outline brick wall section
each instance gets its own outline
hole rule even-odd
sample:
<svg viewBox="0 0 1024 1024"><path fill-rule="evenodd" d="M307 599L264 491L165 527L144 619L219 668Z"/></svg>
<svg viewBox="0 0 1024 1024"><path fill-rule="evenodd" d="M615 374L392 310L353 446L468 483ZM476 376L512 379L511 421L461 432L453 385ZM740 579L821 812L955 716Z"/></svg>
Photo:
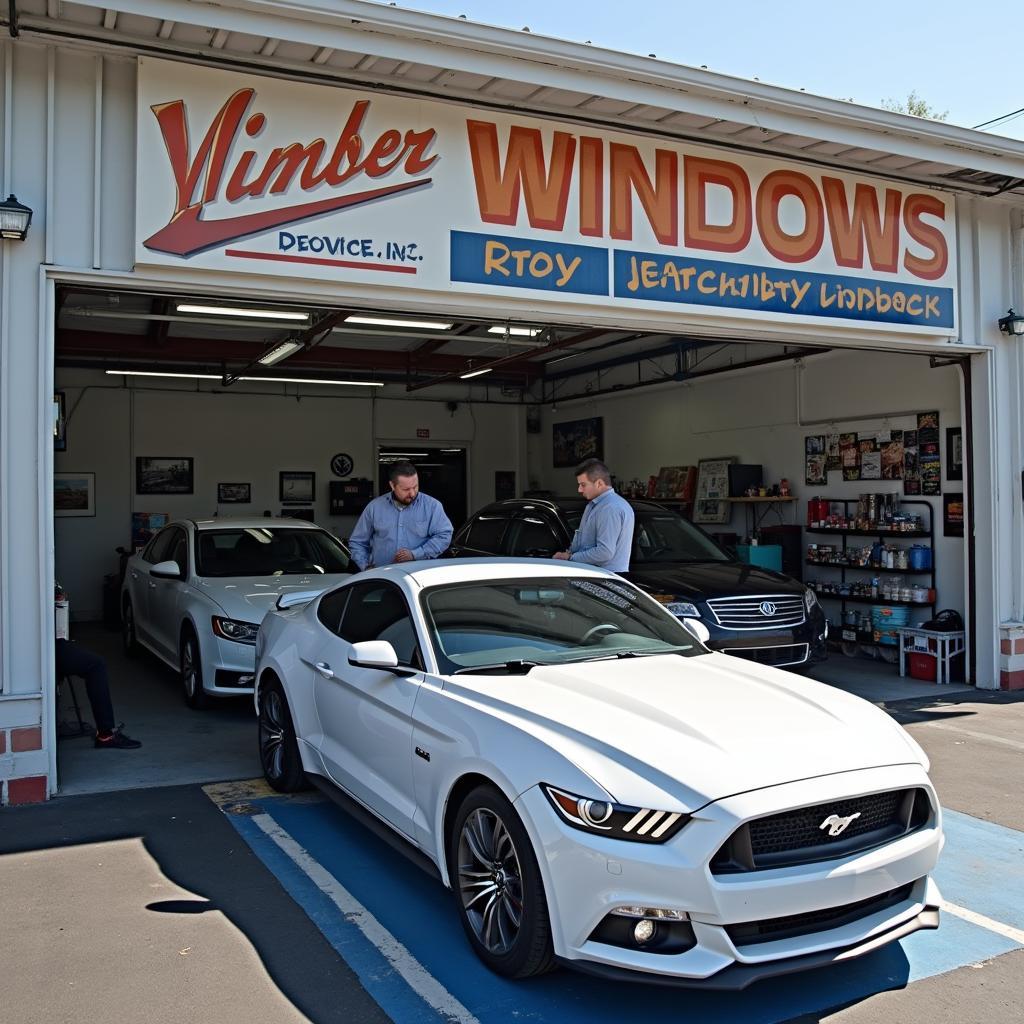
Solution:
<svg viewBox="0 0 1024 1024"><path fill-rule="evenodd" d="M28 728L18 728L11 730L11 749L12 753L42 750L42 733L40 727L30 727Z"/></svg>
<svg viewBox="0 0 1024 1024"><path fill-rule="evenodd" d="M1005 623L1000 626L1000 690L1024 690L1024 623Z"/></svg>
<svg viewBox="0 0 1024 1024"><path fill-rule="evenodd" d="M47 796L47 780L45 775L25 778L8 780L7 785L7 804L12 805L35 803L45 801Z"/></svg>

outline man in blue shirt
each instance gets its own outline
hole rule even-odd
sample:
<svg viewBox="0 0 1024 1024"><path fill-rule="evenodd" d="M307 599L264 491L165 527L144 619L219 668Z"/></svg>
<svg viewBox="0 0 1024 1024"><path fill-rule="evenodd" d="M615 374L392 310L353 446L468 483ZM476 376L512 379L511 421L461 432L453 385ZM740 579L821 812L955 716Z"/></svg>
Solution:
<svg viewBox="0 0 1024 1024"><path fill-rule="evenodd" d="M390 492L377 497L366 506L349 540L349 548L356 563L363 569L416 560L437 558L449 546L453 532L452 525L439 501L419 491L418 475L415 467L407 461L393 464L389 473Z"/></svg>
<svg viewBox="0 0 1024 1024"><path fill-rule="evenodd" d="M555 553L554 558L582 562L618 572L628 571L634 530L634 512L629 503L614 491L608 466L596 459L587 459L576 468L578 491L588 502L568 551Z"/></svg>

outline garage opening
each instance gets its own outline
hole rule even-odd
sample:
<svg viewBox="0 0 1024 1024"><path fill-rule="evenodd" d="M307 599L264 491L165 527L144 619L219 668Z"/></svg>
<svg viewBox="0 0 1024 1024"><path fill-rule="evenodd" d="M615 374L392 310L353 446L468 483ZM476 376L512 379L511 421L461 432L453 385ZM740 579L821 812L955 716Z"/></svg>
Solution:
<svg viewBox="0 0 1024 1024"><path fill-rule="evenodd" d="M419 466L422 490L444 501L461 546L485 554L545 554L580 522L573 467L588 455L606 460L620 489L643 513L633 569L650 569L642 585L665 604L732 633L718 648L760 664L783 666L879 700L938 692L933 679L969 680L970 575L964 537L968 533L970 462L962 367L919 352L789 343L758 336L707 337L412 313L406 310L346 309L65 284L56 292L54 528L57 578L69 598L70 639L96 650L108 663L117 717L144 747L112 756L93 749L88 736L61 741L58 759L64 793L259 775L254 715L247 696L217 696L203 712L188 707L179 651L128 657L123 650L125 553L136 554L175 521L224 524L241 515L257 531L304 519L344 543L366 501L382 490L389 460L409 459ZM758 642L744 615L781 621L787 615L828 625L808 641ZM662 549L704 567L696 574L669 571ZM57 711L60 725L77 724L67 685ZM692 555L692 536L708 537L714 554ZM928 624L944 636L906 633ZM811 664L816 643L828 659Z"/></svg>

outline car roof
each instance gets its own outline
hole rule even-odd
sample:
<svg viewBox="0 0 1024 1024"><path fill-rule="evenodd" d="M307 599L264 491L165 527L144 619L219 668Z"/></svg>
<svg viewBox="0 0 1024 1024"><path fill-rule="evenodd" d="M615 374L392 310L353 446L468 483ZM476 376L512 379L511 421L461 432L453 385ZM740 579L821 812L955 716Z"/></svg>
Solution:
<svg viewBox="0 0 1024 1024"><path fill-rule="evenodd" d="M316 524L303 520L286 517L240 516L226 516L200 520L182 520L183 523L191 522L198 531L222 529L279 529L284 528L306 530L318 530L323 529Z"/></svg>
<svg viewBox="0 0 1024 1024"><path fill-rule="evenodd" d="M496 557L445 559L391 565L359 574L355 579L392 578L405 577L421 588L452 583L508 579L592 576L596 578L612 578L624 582L620 576L607 570L575 562L571 563L551 559Z"/></svg>
<svg viewBox="0 0 1024 1024"><path fill-rule="evenodd" d="M539 497L507 499L494 502L480 509L478 513L491 513L504 509L512 510L536 507L542 507L563 512L576 511L586 506L587 501L581 497L571 496L559 497L552 496L548 497ZM636 511L667 511L666 507L655 501L627 498L626 500Z"/></svg>

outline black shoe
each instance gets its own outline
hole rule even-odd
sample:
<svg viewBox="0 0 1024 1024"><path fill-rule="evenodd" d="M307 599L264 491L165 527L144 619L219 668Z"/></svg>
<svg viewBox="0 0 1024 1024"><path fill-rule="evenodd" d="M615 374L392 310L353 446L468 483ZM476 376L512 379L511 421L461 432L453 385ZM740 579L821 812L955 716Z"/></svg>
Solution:
<svg viewBox="0 0 1024 1024"><path fill-rule="evenodd" d="M109 735L105 737L101 737L97 734L94 741L95 748L120 749L135 749L141 747L141 742L133 739L123 732L121 725Z"/></svg>

